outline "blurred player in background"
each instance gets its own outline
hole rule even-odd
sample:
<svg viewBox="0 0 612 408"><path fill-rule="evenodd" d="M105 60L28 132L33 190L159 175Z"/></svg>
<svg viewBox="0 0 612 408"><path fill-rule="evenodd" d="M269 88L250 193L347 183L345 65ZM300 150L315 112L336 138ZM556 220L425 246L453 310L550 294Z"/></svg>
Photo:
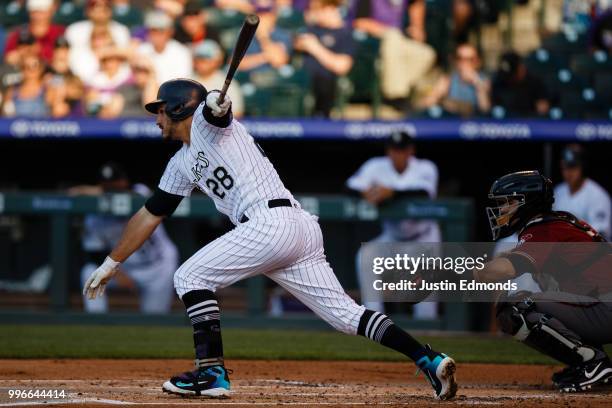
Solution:
<svg viewBox="0 0 612 408"><path fill-rule="evenodd" d="M552 375L552 382L563 392L579 392L612 380L612 363L603 346L612 343L612 283L610 279L611 247L599 233L584 221L567 212L553 211L552 204L555 199L551 181L536 171L522 171L503 176L494 183L488 196L494 204L486 209L494 240L518 232L519 245L486 263L484 269L472 271L473 278L482 282L498 282L512 280L520 286L500 299L496 308L497 319L502 331L529 346L565 364L566 368ZM529 283L525 285L525 276L529 276Z"/></svg>
<svg viewBox="0 0 612 408"><path fill-rule="evenodd" d="M366 200L374 205L382 205L394 199L411 198L428 198L433 199L437 196L438 173L437 166L429 160L415 157L415 151L414 136L405 131L395 131L388 139L386 145L386 156L372 158L365 162L354 175L347 180L346 184L349 189L357 192ZM426 220L384 220L382 224L382 234L370 242L386 243L391 242L413 242L436 243L441 241L441 233L437 222ZM370 275L370 271L361 271L357 268L361 291L362 300L369 298L363 303L370 309L384 313L384 305L382 299L369 299L373 296L382 296L381 292L367 290ZM421 319L434 319L437 315L437 306L435 302L422 302L414 306L414 317Z"/></svg>
<svg viewBox="0 0 612 408"><path fill-rule="evenodd" d="M178 265L178 252L174 244L168 236L163 226L160 226L144 244L127 261L122 264L121 269L136 285L141 295L141 312L146 313L166 313L170 311L173 295L173 275ZM101 261L105 259L106 253L118 242L127 218L108 215L87 215L84 220L84 228L82 242L83 249L87 256L88 261L81 270L81 278L83 284ZM99 174L99 184L94 186L78 186L69 190L70 194L91 195L97 195L107 193L139 194L147 197L152 193L145 185L139 184L131 185L126 172L118 165L114 163L107 163L101 167ZM84 306L86 311L94 313L104 313L108 311L108 299L103 295L94 300L84 297Z"/></svg>
<svg viewBox="0 0 612 408"><path fill-rule="evenodd" d="M561 171L564 182L556 186L554 191L555 195L554 209L570 212L589 224L607 239L611 238L611 200L607 191L595 181L587 177L586 172L587 164L584 150L580 145L568 145L563 151L561 159Z"/></svg>

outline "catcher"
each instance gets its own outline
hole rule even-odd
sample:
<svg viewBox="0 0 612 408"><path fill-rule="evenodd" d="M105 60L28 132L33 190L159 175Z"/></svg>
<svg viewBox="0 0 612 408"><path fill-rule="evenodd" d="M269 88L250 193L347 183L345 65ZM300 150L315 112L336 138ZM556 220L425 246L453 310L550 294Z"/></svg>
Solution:
<svg viewBox="0 0 612 408"><path fill-rule="evenodd" d="M517 278L527 272L534 279L528 290L519 290L500 299L496 308L497 320L503 331L529 346L567 365L564 369L552 375L553 384L562 392L580 392L608 382L612 377L612 364L602 345L612 343L612 282L610 270L612 263L611 247L598 232L568 212L551 211L554 199L552 181L535 171L522 171L503 176L492 184L489 197L496 205L486 208L494 241L518 232L519 242L515 248L488 262L483 270L473 272L473 278L479 281L492 282Z"/></svg>

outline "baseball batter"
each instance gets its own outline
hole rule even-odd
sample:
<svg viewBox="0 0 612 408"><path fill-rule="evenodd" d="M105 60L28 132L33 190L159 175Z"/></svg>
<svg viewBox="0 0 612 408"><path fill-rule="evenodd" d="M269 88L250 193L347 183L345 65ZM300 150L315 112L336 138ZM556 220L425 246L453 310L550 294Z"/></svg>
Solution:
<svg viewBox="0 0 612 408"><path fill-rule="evenodd" d="M229 395L230 383L224 364L219 309L215 291L239 280L259 274L265 274L291 293L336 329L345 333L362 335L404 354L416 362L432 384L437 399L449 399L455 395L457 387L454 377L455 363L450 357L422 345L383 314L359 306L344 292L325 257L321 230L316 218L303 210L283 184L270 161L242 124L233 119L230 100L217 103L219 91L208 91L199 83L184 78L163 82L158 92L158 99L146 105L146 109L155 114L164 139L181 141L183 145L170 160L153 195L129 221L119 242L104 262L90 277L84 287L84 293L93 298L101 293L120 265L149 237L164 218L172 214L183 198L190 195L194 188L200 189L212 199L217 209L230 218L235 228L202 248L178 268L174 276L175 290L184 303L193 328L196 369L171 378L162 385L163 391L176 394L215 397Z"/></svg>

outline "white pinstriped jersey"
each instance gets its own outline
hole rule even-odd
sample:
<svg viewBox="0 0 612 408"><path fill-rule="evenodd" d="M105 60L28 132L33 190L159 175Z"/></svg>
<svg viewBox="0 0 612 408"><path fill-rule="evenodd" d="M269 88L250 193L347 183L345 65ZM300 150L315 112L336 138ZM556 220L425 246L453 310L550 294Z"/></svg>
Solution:
<svg viewBox="0 0 612 408"><path fill-rule="evenodd" d="M228 216L237 227L209 243L184 262L174 275L174 285L179 298L191 291L205 289L215 291L252 276L264 274L282 286L334 327L347 333L355 334L365 307L358 305L345 293L325 257L322 233L316 217L301 209L290 193L284 186L274 168L242 124L234 119L228 128L219 128L206 122L200 105L193 117L190 145L183 145L170 161L160 181L160 189L173 194L188 196L194 188L199 188L212 198L218 210ZM210 304L204 313L195 309L187 310L192 322L218 317L218 305ZM290 199L294 205L269 208L267 201L273 199ZM244 213L250 220L239 223Z"/></svg>
<svg viewBox="0 0 612 408"><path fill-rule="evenodd" d="M171 194L189 196L194 188L198 188L213 200L218 211L228 216L235 226L248 209L267 202L268 200L282 198L293 199L291 193L286 189L271 162L242 124L235 120L226 128L220 128L210 124L205 119L202 111L204 104L203 102L194 113L191 131L191 143L183 145L170 160L160 181L159 188Z"/></svg>

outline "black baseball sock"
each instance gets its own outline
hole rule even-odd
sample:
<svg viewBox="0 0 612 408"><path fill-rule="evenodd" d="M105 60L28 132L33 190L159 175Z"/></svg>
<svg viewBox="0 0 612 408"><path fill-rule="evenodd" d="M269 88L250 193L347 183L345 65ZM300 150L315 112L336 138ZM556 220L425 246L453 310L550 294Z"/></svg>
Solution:
<svg viewBox="0 0 612 408"><path fill-rule="evenodd" d="M219 365L223 365L223 350L220 323L220 312L215 294L209 290L194 290L183 295L182 299L184 303L194 331L195 363L196 367L203 368Z"/></svg>
<svg viewBox="0 0 612 408"><path fill-rule="evenodd" d="M399 352L403 353L415 362L426 354L425 348L415 339L409 334L393 323L393 321L385 315L381 313L366 309L360 319L357 333L361 335Z"/></svg>

